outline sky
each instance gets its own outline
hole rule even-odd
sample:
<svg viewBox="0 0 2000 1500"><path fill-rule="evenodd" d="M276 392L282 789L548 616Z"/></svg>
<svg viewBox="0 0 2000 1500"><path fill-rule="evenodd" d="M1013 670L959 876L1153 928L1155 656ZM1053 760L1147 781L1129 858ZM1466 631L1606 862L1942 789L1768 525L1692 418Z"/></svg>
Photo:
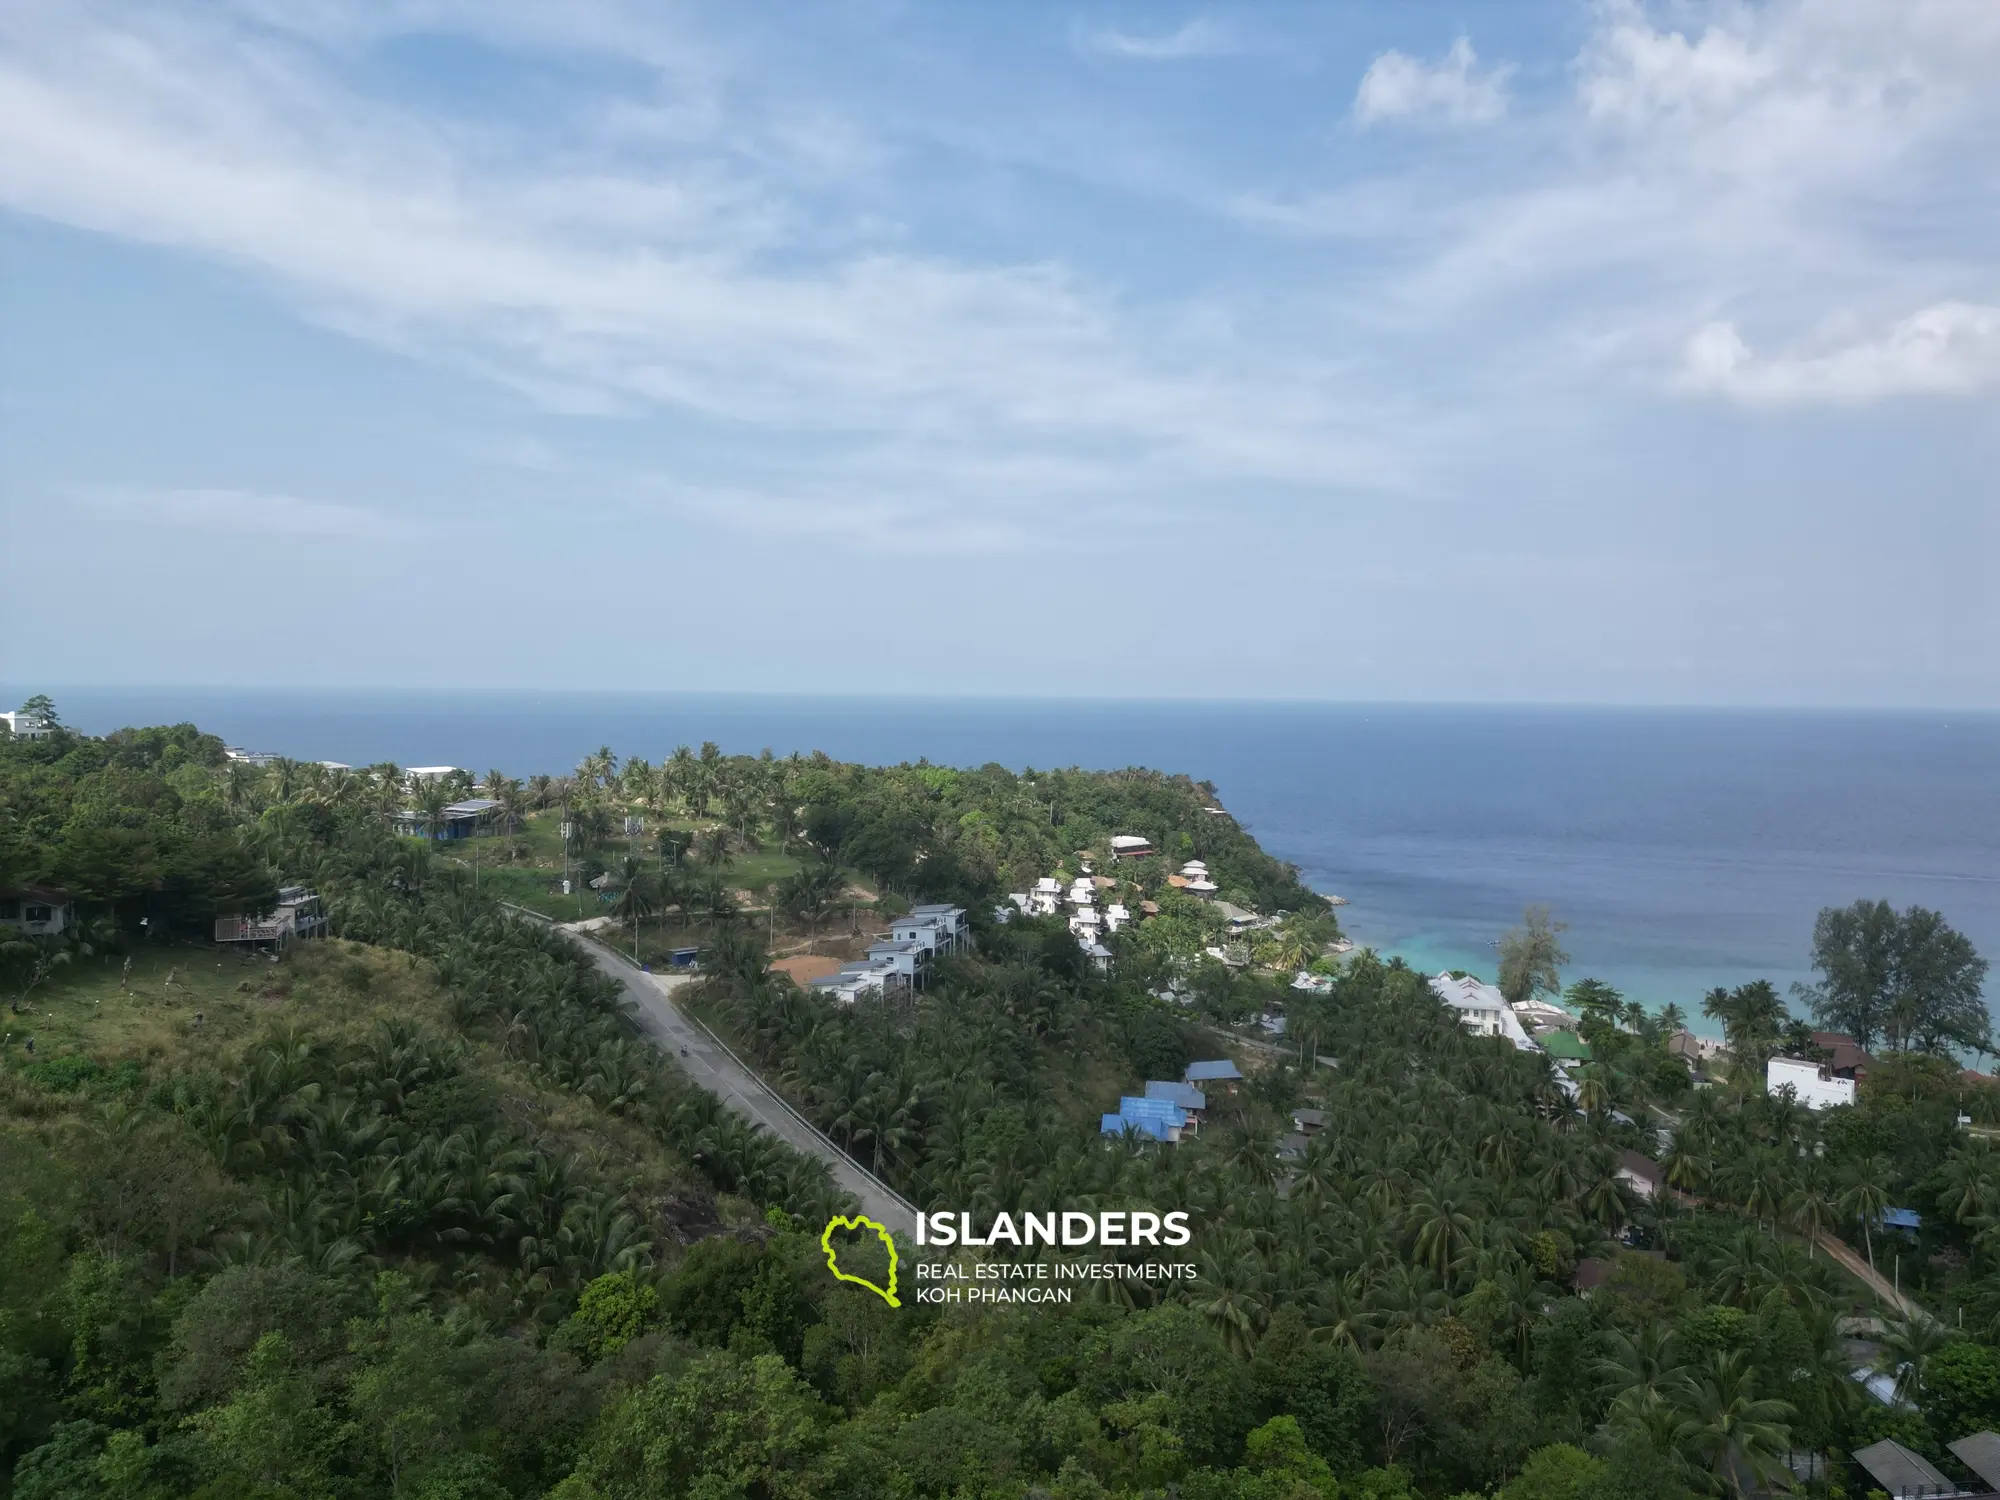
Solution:
<svg viewBox="0 0 2000 1500"><path fill-rule="evenodd" d="M616 4L616 0L15 0L0 9L0 612L10 681L61 684L545 687L1630 703L2000 707L2000 6L1986 0L1170 6Z"/></svg>

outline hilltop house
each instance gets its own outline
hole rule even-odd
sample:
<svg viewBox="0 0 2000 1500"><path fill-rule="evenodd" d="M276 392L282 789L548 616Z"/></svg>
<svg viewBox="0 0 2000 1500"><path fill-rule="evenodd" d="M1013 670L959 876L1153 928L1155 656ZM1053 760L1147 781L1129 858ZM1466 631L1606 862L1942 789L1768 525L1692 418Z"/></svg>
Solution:
<svg viewBox="0 0 2000 1500"><path fill-rule="evenodd" d="M1025 911L1032 916L1051 916L1056 914L1060 907L1062 899L1062 886L1054 876L1045 876L1038 879L1031 891L1025 894Z"/></svg>
<svg viewBox="0 0 2000 1500"><path fill-rule="evenodd" d="M867 959L872 963L886 963L890 965L894 977L905 987L913 988L918 986L927 973L930 954L921 944L913 940L898 941L893 940L873 942L867 950Z"/></svg>
<svg viewBox="0 0 2000 1500"><path fill-rule="evenodd" d="M1814 1031L1811 1036L1814 1046L1831 1054L1826 1065L1833 1077L1851 1079L1858 1082L1866 1077L1870 1069L1877 1066L1876 1060L1849 1035L1825 1031Z"/></svg>
<svg viewBox="0 0 2000 1500"><path fill-rule="evenodd" d="M1457 1009L1461 1023L1476 1036L1505 1036L1517 1050L1536 1051L1542 1050L1529 1036L1518 1017L1497 988L1470 977L1459 978L1442 971L1429 982L1436 997Z"/></svg>
<svg viewBox="0 0 2000 1500"><path fill-rule="evenodd" d="M1131 834L1112 835L1110 842L1112 859L1150 857L1156 853L1151 841L1143 836Z"/></svg>
<svg viewBox="0 0 2000 1500"><path fill-rule="evenodd" d="M0 927L30 937L61 935L74 923L74 907L70 898L61 892L41 887L29 887L0 897Z"/></svg>

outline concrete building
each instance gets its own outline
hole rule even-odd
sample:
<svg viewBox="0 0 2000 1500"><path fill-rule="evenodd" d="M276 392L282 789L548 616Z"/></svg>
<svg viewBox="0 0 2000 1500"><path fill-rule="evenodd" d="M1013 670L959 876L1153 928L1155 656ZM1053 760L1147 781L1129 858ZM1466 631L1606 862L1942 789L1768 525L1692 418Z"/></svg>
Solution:
<svg viewBox="0 0 2000 1500"><path fill-rule="evenodd" d="M1184 1071L1184 1080L1188 1085L1204 1087L1204 1092L1214 1092L1216 1087L1233 1096L1237 1093L1243 1076L1233 1061L1226 1059L1191 1062Z"/></svg>
<svg viewBox="0 0 2000 1500"><path fill-rule="evenodd" d="M1156 853L1151 841L1144 836L1129 834L1112 835L1110 842L1112 859L1150 857Z"/></svg>
<svg viewBox="0 0 2000 1500"><path fill-rule="evenodd" d="M917 987L928 972L929 952L917 941L876 941L867 949L867 959L872 962L885 962L893 966L894 975L907 987Z"/></svg>
<svg viewBox="0 0 2000 1500"><path fill-rule="evenodd" d="M428 814L421 809L405 809L394 816L394 828L400 834L413 837L432 837L439 841L457 840L494 832L498 821L500 804L493 799L471 798L443 808L437 829L432 833Z"/></svg>
<svg viewBox="0 0 2000 1500"><path fill-rule="evenodd" d="M1855 1104L1858 1084L1851 1078L1836 1077L1825 1064L1775 1056L1767 1064L1766 1095L1776 1095L1786 1088L1791 1089L1797 1102L1815 1110Z"/></svg>
<svg viewBox="0 0 2000 1500"><path fill-rule="evenodd" d="M887 960L870 960L843 964L835 973L810 980L805 986L828 998L849 1004L871 995L879 997L893 987L900 987L895 967Z"/></svg>

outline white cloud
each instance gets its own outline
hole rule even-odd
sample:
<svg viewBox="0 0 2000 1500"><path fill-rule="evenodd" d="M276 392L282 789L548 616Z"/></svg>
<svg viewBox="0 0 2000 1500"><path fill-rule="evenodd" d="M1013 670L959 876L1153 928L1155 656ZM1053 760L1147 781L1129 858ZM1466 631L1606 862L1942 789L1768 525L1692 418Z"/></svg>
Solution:
<svg viewBox="0 0 2000 1500"><path fill-rule="evenodd" d="M0 203L17 211L254 268L326 325L488 376L568 412L672 410L792 434L894 436L917 447L944 437L1089 455L1104 473L1133 468L1135 455L1171 455L1187 472L1325 483L1390 483L1398 471L1372 399L1190 320L1127 316L1115 296L1055 261L996 264L829 240L798 228L809 186L738 142L770 135L762 125L718 118L682 146L590 155L560 115L474 129L408 113L343 84L336 67L291 41L235 33L202 12L109 12L103 23L0 21Z"/></svg>
<svg viewBox="0 0 2000 1500"><path fill-rule="evenodd" d="M426 534L426 528L399 517L341 503L309 500L283 494L204 488L149 490L108 488L77 492L76 498L94 507L159 524L238 535L254 534L372 541L414 538Z"/></svg>
<svg viewBox="0 0 2000 1500"><path fill-rule="evenodd" d="M1195 18L1170 32L1158 35L1136 34L1109 28L1076 31L1077 43L1082 50L1128 59L1150 61L1168 61L1227 54L1238 49L1231 33L1209 19Z"/></svg>
<svg viewBox="0 0 2000 1500"><path fill-rule="evenodd" d="M1965 396L2000 385L2000 307L1950 302L1930 306L1896 323L1882 337L1847 344L1817 354L1774 358L1757 358L1731 322L1713 322L1700 329L1688 343L1679 382L1686 391L1724 396L1748 404L1853 404L1911 395Z"/></svg>
<svg viewBox="0 0 2000 1500"><path fill-rule="evenodd" d="M1461 35L1438 63L1430 64L1393 49L1378 56L1363 75L1354 102L1354 116L1363 124L1396 119L1433 119L1456 125L1491 123L1507 113L1506 83L1513 70L1510 63L1480 71L1475 53L1468 39Z"/></svg>

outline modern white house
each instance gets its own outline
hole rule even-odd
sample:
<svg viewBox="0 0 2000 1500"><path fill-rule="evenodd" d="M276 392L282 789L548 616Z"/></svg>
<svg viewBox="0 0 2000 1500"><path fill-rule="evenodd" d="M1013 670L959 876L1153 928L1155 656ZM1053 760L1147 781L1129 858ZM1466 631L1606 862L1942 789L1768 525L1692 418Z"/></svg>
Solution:
<svg viewBox="0 0 2000 1500"><path fill-rule="evenodd" d="M1433 993L1457 1010L1462 1025L1476 1036L1505 1036L1517 1050L1532 1051L1541 1050L1529 1035L1519 1018L1497 988L1471 977L1459 978L1446 971L1442 971L1429 982Z"/></svg>
<svg viewBox="0 0 2000 1500"><path fill-rule="evenodd" d="M872 943L866 952L870 963L888 963L892 965L894 974L904 985L913 987L918 984L927 966L928 952L915 941L890 941Z"/></svg>
<svg viewBox="0 0 2000 1500"><path fill-rule="evenodd" d="M1103 917L1092 907L1082 907L1069 918L1069 930L1078 940L1080 944L1089 945L1097 942L1103 930Z"/></svg>
<svg viewBox="0 0 2000 1500"><path fill-rule="evenodd" d="M1096 888L1093 881L1087 876L1079 876L1071 885L1066 898L1069 904L1077 908L1089 907L1095 905Z"/></svg>
<svg viewBox="0 0 2000 1500"><path fill-rule="evenodd" d="M269 766L281 758L276 752L252 751L233 746L226 747L224 752L226 761L258 768Z"/></svg>
<svg viewBox="0 0 2000 1500"><path fill-rule="evenodd" d="M964 908L944 905L925 905L913 909L908 915L893 919L890 925L891 941L898 943L914 943L922 948L927 957L943 956L960 951L970 944L970 933Z"/></svg>
<svg viewBox="0 0 2000 1500"><path fill-rule="evenodd" d="M462 768L451 766L408 767L404 773L406 780L412 783L452 776L460 773Z"/></svg>
<svg viewBox="0 0 2000 1500"><path fill-rule="evenodd" d="M1051 916L1056 914L1061 905L1063 889L1059 881L1053 876L1039 877L1031 891L1025 893L1026 911L1031 916Z"/></svg>
<svg viewBox="0 0 2000 1500"><path fill-rule="evenodd" d="M895 966L886 958L844 964L838 972L809 980L807 987L829 998L851 1005L868 994L879 995L899 985Z"/></svg>
<svg viewBox="0 0 2000 1500"><path fill-rule="evenodd" d="M1823 1064L1795 1059L1774 1057L1767 1064L1766 1095L1776 1095L1788 1088L1792 1090L1796 1102L1814 1110L1855 1104L1857 1095L1856 1080L1836 1076Z"/></svg>
<svg viewBox="0 0 2000 1500"><path fill-rule="evenodd" d="M39 716L16 710L0 712L0 724L4 724L12 736L24 739L40 739L53 733L55 727Z"/></svg>
<svg viewBox="0 0 2000 1500"><path fill-rule="evenodd" d="M1109 933L1115 933L1132 920L1132 913L1121 903L1114 902L1107 906L1104 912L1105 929Z"/></svg>
<svg viewBox="0 0 2000 1500"><path fill-rule="evenodd" d="M74 908L69 896L41 887L30 887L0 897L0 927L31 937L59 935L70 927L74 920Z"/></svg>
<svg viewBox="0 0 2000 1500"><path fill-rule="evenodd" d="M1185 862L1181 869L1185 889L1194 894L1205 898L1214 896L1220 887L1210 878L1205 862L1196 860Z"/></svg>

